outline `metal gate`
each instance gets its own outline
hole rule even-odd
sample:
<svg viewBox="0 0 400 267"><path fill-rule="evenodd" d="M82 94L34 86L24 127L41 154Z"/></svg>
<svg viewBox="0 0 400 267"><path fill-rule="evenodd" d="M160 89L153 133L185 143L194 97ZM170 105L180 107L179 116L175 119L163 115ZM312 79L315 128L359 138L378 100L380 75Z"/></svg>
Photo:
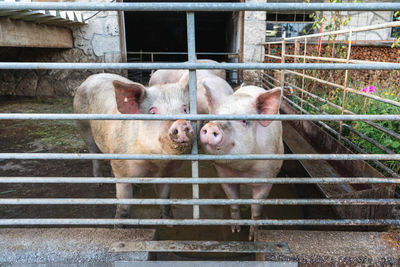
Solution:
<svg viewBox="0 0 400 267"><path fill-rule="evenodd" d="M304 226L317 225L400 225L400 219L299 219L283 220L267 219L255 220L243 219L239 220L227 219L202 219L198 205L249 205L253 204L272 205L400 205L400 199L268 199L264 200L246 199L199 199L199 184L244 183L286 183L308 184L321 183L353 183L400 184L400 180L393 178L365 177L329 177L307 178L298 177L282 178L199 178L198 163L204 160L344 160L400 160L400 154L296 154L212 155L198 154L197 138L195 136L192 153L188 155L120 154L33 153L0 153L0 160L15 159L21 160L32 159L51 159L74 160L78 159L137 160L183 160L192 162L192 178L148 178L144 177L120 178L105 177L101 178L73 177L0 177L0 183L111 183L192 184L192 199L115 199L37 198L33 199L21 198L10 199L0 198L0 205L59 205L63 204L106 205L126 204L135 205L193 205L193 219L96 219L92 218L82 219L67 218L63 219L54 218L38 219L0 219L0 226L50 225L194 225L285 225L289 226L300 225ZM400 115L244 115L196 115L197 106L196 99L196 69L224 69L228 70L245 69L268 70L313 70L317 69L330 70L400 70L400 64L390 63L364 64L324 63L223 63L214 64L196 63L195 34L194 16L197 11L312 11L316 10L327 11L347 10L352 11L391 11L400 10L400 3L342 3L338 4L322 3L147 3L15 3L0 2L0 10L74 10L97 11L105 10L122 11L185 11L187 16L188 62L184 63L38 63L0 62L0 69L73 69L77 70L90 69L96 70L111 69L189 69L190 97L190 114L180 115L145 115L63 114L24 114L6 113L0 114L0 120L172 120L183 119L192 121L192 125L195 130L197 120L245 120L316 121L350 121L354 120L371 121L393 121L400 120Z"/></svg>

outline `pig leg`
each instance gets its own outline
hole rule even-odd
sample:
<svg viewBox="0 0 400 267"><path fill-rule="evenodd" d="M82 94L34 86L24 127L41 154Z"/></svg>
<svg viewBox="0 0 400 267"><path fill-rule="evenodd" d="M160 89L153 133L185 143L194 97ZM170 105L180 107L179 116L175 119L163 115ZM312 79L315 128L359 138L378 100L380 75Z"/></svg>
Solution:
<svg viewBox="0 0 400 267"><path fill-rule="evenodd" d="M116 195L117 199L126 199L133 198L133 195L132 184L116 184ZM117 207L115 217L117 219L125 218L129 218L130 216L130 205L117 205Z"/></svg>
<svg viewBox="0 0 400 267"><path fill-rule="evenodd" d="M255 184L257 185L252 185L252 193L253 199L266 199L269 194L272 187L272 184L261 184L263 185ZM251 205L251 212L252 220L256 220L261 219L262 213L262 205ZM249 234L249 240L254 240L257 234L258 228L259 227L255 225L251 225L250 227Z"/></svg>
<svg viewBox="0 0 400 267"><path fill-rule="evenodd" d="M93 176L96 177L102 177L103 175L101 169L101 165L99 160L92 160ZM100 149L98 147L94 141L93 139L89 140L88 141L88 149L90 153L101 153Z"/></svg>
<svg viewBox="0 0 400 267"><path fill-rule="evenodd" d="M101 153L101 152L94 140L92 135L90 126L87 122L83 121L77 121L77 126L84 140L88 147L89 152L92 153ZM94 178L95 177L102 177L103 175L101 169L100 161L98 160L92 160L92 166L93 170L92 170Z"/></svg>
<svg viewBox="0 0 400 267"><path fill-rule="evenodd" d="M239 199L240 197L240 185L238 184L222 184L222 187L229 199ZM231 218L234 219L240 219L240 209L239 205L232 205L230 206L230 210ZM241 231L241 229L240 225L232 225L231 227L232 233Z"/></svg>
<svg viewBox="0 0 400 267"><path fill-rule="evenodd" d="M170 197L170 192L171 186L168 184L157 184L156 186L158 195L160 199L169 199ZM172 211L170 205L161 205L160 208L160 217L163 219L172 219L173 217Z"/></svg>

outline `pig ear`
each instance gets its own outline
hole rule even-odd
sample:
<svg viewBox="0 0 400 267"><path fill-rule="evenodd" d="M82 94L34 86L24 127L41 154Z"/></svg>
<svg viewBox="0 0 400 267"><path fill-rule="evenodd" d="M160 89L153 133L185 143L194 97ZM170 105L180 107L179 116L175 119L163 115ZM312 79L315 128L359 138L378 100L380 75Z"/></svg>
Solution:
<svg viewBox="0 0 400 267"><path fill-rule="evenodd" d="M114 87L118 111L123 114L140 114L140 104L144 98L145 92L145 87L138 83L127 83L116 80L112 82Z"/></svg>
<svg viewBox="0 0 400 267"><path fill-rule="evenodd" d="M213 90L209 85L209 83L207 83L207 79L202 80L202 84L205 90L204 91L205 96L207 100L209 111L211 113L215 113L216 108L219 104L223 97L218 94L217 90Z"/></svg>
<svg viewBox="0 0 400 267"><path fill-rule="evenodd" d="M277 88L268 91L259 95L256 100L256 106L258 114L278 114L280 105L282 89L281 88ZM260 120L259 123L264 127L268 126L272 121L264 120Z"/></svg>
<svg viewBox="0 0 400 267"><path fill-rule="evenodd" d="M184 89L185 90L189 90L189 71L186 71L184 75L182 76L178 82L178 85L179 87Z"/></svg>

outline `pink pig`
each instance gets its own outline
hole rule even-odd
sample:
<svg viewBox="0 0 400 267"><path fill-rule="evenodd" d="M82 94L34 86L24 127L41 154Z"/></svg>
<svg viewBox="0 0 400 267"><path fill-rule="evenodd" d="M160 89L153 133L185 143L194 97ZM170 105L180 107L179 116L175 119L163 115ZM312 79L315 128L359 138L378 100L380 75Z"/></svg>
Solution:
<svg viewBox="0 0 400 267"><path fill-rule="evenodd" d="M203 126L200 132L200 138L202 146L205 152L211 154L284 154L284 149L282 139L282 126L280 121L251 121L244 120L240 121L212 121ZM281 94L281 88L277 88L267 91L261 88L254 86L245 86L237 90L234 94L224 97L216 96L212 87L205 83L204 86L207 90L207 98L213 108L212 113L219 114L278 114L279 110ZM276 177L282 165L282 160L225 160L223 161L215 161L214 165L220 177L254 177L261 178ZM248 184L252 191L253 199L266 199L271 189L272 184ZM222 186L225 192L230 199L236 199L240 198L240 184L223 184ZM262 205L251 205L252 220L261 219L262 211ZM238 205L232 205L230 211L232 219L240 219L240 210ZM254 238L257 230L256 226L250 226L249 240ZM232 225L232 232L240 231L240 226Z"/></svg>
<svg viewBox="0 0 400 267"><path fill-rule="evenodd" d="M202 69L196 71L197 91L197 114L210 114L210 109L209 104L206 98L205 88L203 87L203 83L206 79L207 82L214 91L221 97L227 96L232 94L233 90L231 86L226 82L226 74L225 70L215 69ZM185 81L188 85L189 81L189 70L170 69L172 70L158 70L152 74L149 82L149 86L160 85L180 81L178 80ZM196 62L205 63L218 63L212 60L206 59L201 59Z"/></svg>
<svg viewBox="0 0 400 267"><path fill-rule="evenodd" d="M134 82L115 74L95 74L86 79L78 88L74 100L74 113L101 114L178 114L187 113L189 105L188 89L185 81L146 88L142 85ZM188 121L183 120L171 121L116 120L94 120L90 121L78 121L78 127L88 146L91 153L152 154L181 154L190 153L193 140L193 129ZM182 161L162 160L111 160L112 171L115 177L165 177L172 176L181 165ZM116 184L117 199L133 198L132 184ZM118 205L115 217L120 218L130 217L130 205ZM157 185L157 190L160 198L170 198L170 186L166 184ZM161 218L172 218L172 214L169 206L161 206ZM99 167L99 161L93 160L93 176L102 176Z"/></svg>

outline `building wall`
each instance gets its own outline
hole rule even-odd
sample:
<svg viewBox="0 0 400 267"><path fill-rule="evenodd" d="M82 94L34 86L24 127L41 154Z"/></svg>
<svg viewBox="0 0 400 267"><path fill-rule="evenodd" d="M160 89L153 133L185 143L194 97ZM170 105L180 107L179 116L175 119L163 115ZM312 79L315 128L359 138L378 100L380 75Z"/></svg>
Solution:
<svg viewBox="0 0 400 267"><path fill-rule="evenodd" d="M340 29L342 30L347 29L387 23L392 22L393 16L393 12L388 12L381 11L377 12L341 12L341 16L345 19L349 15L351 18L347 26L342 25ZM382 41L394 39L390 37L391 35L391 28L385 28L387 29L382 29L371 31L357 32L353 33L352 40L361 41ZM325 27L332 19L333 12L324 12L324 15L327 20ZM337 36L337 40L347 40L349 35L342 35Z"/></svg>
<svg viewBox="0 0 400 267"><path fill-rule="evenodd" d="M94 62L121 62L120 37L117 12L113 11L105 11L97 14L83 25L73 27L74 48L70 49L9 48L0 47L0 61L13 62L77 62L81 63ZM103 72L96 70L0 70L0 95L33 96L73 95L76 87L80 85L87 77L94 73ZM97 12L84 12L84 18L88 18ZM125 75L125 71L111 71Z"/></svg>
<svg viewBox="0 0 400 267"><path fill-rule="evenodd" d="M245 11L244 32L244 37L243 58L244 62L263 62L264 52L263 46L258 44L265 41L266 21L266 13L262 11ZM249 84L254 84L258 85L260 80L261 71L257 70L245 70L243 73L243 77L244 83ZM268 2L265 0L248 0L245 2Z"/></svg>

